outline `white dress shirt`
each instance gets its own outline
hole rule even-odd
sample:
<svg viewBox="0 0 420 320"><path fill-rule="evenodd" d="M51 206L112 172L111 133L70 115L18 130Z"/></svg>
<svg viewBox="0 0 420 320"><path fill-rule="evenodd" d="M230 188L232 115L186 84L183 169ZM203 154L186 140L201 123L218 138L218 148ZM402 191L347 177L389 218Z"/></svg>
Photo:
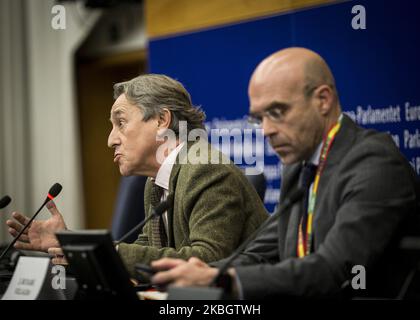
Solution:
<svg viewBox="0 0 420 320"><path fill-rule="evenodd" d="M164 201L167 197L169 193L169 185L171 173L177 157L185 142L181 142L176 148L172 150L163 162L160 167L154 180L154 183L164 189L164 192L161 201ZM165 227L166 232L168 235L168 224L167 211L163 215L163 219Z"/></svg>

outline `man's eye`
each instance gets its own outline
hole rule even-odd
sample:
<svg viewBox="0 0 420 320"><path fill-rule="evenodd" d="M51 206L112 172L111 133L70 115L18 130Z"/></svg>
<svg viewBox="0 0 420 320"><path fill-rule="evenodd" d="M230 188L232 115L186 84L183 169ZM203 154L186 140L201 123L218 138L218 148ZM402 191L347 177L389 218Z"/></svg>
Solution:
<svg viewBox="0 0 420 320"><path fill-rule="evenodd" d="M249 115L248 117L248 121L250 124L257 125L261 124L262 120L262 117L261 116L253 115Z"/></svg>
<svg viewBox="0 0 420 320"><path fill-rule="evenodd" d="M123 120L118 120L118 126L121 127L125 124L125 121Z"/></svg>
<svg viewBox="0 0 420 320"><path fill-rule="evenodd" d="M269 116L275 119L277 119L281 118L284 114L284 110L280 108L274 108L267 111L267 112Z"/></svg>

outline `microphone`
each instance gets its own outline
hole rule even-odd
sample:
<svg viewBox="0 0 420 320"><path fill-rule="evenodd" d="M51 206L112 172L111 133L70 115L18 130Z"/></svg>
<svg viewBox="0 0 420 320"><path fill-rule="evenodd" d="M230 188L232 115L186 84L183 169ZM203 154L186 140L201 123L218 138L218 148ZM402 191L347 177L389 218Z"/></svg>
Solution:
<svg viewBox="0 0 420 320"><path fill-rule="evenodd" d="M28 222L26 223L18 234L7 247L3 252L0 257L0 261L3 258L10 249L17 241L19 238L24 232L36 217L48 201L52 200L61 192L62 188L61 184L57 183L55 183L49 190L49 191L45 200L41 206Z"/></svg>
<svg viewBox="0 0 420 320"><path fill-rule="evenodd" d="M11 201L12 199L7 195L5 196L4 197L0 199L0 209L2 209L6 207Z"/></svg>
<svg viewBox="0 0 420 320"><path fill-rule="evenodd" d="M123 242L135 232L139 230L149 221L155 217L159 217L160 216L166 211L173 206L173 198L174 198L173 194L169 194L166 199L154 208L151 215L142 221L134 227L132 229L116 242L113 244L116 246Z"/></svg>
<svg viewBox="0 0 420 320"><path fill-rule="evenodd" d="M230 266L233 261L238 257L249 244L253 240L257 237L262 230L266 228L268 224L269 224L274 220L278 218L282 213L291 207L291 206L302 198L304 194L304 190L301 188L297 188L291 195L282 202L279 208L276 213L269 218L255 231L237 248L231 256L227 258L226 262L220 267L218 272L209 285L210 287L214 287L225 273Z"/></svg>

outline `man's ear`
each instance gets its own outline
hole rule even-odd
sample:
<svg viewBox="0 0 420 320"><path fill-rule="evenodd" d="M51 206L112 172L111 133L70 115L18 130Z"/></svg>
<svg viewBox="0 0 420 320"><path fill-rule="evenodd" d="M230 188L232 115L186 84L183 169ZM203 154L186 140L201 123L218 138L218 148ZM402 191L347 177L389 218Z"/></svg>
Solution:
<svg viewBox="0 0 420 320"><path fill-rule="evenodd" d="M319 103L319 110L322 115L327 115L330 111L332 107L334 98L334 92L332 88L328 85L320 85L322 86L318 87L314 93L314 96L318 99Z"/></svg>
<svg viewBox="0 0 420 320"><path fill-rule="evenodd" d="M163 108L162 112L159 117L158 122L158 127L162 129L166 129L169 128L170 124L171 124L172 116L171 112L166 108Z"/></svg>

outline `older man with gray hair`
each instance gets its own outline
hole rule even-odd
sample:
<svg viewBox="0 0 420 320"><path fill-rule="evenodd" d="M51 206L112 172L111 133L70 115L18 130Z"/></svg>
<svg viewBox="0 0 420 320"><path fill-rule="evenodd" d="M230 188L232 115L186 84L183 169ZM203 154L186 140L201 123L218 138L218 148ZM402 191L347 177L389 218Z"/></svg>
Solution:
<svg viewBox="0 0 420 320"><path fill-rule="evenodd" d="M114 160L123 176L136 175L148 176L144 195L146 215L150 215L153 208L170 194L174 195L172 207L159 218L153 218L133 244L122 243L118 246L118 250L129 271L133 274L135 263L147 263L163 257L171 257L185 259L196 257L207 262L215 261L227 256L268 217L261 200L242 172L231 162L202 139L190 142L182 134L182 124L186 125L186 133L199 129L204 130L205 114L198 108L193 106L189 94L180 82L164 75L148 74L114 85L115 102L111 109L112 130L108 139L108 146L114 149ZM51 201L48 206L52 215L50 219L43 221L34 221L17 243L15 248L48 251L53 254L63 254L53 233L66 228L63 217ZM21 213L13 213L14 220L7 220L12 235L16 235L27 220Z"/></svg>

